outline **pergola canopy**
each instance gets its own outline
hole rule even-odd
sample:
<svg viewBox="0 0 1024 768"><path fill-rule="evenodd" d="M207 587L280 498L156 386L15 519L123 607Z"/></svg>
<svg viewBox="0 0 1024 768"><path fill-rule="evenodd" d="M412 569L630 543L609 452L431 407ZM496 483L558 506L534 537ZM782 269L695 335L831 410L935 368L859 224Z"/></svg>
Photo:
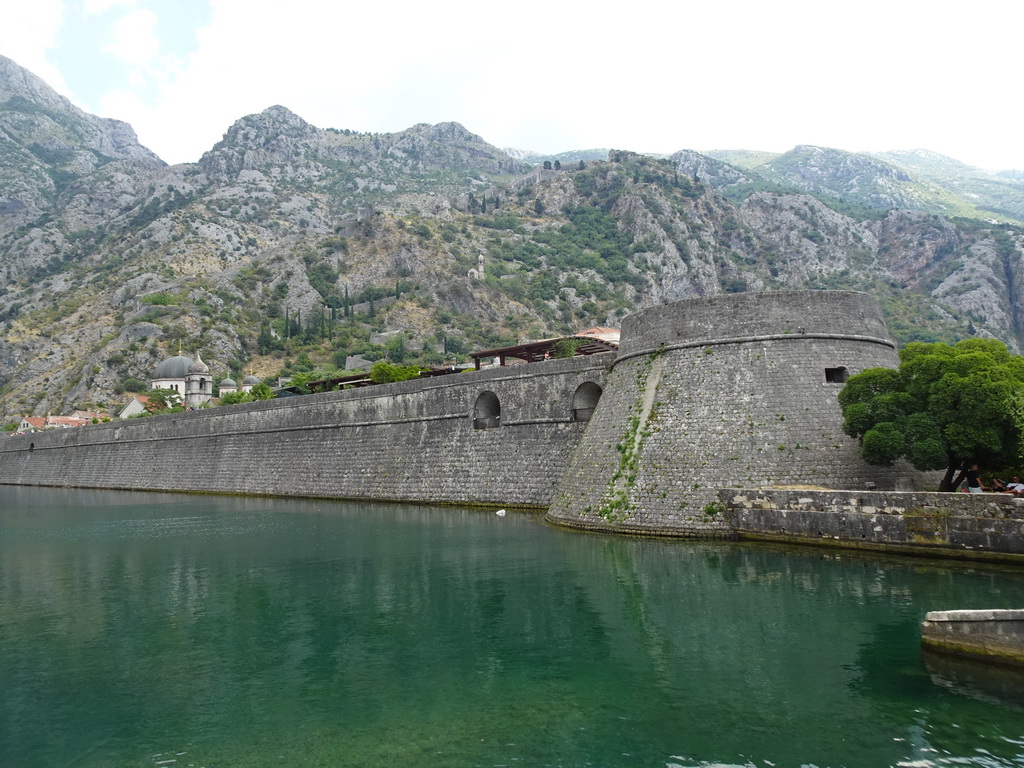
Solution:
<svg viewBox="0 0 1024 768"><path fill-rule="evenodd" d="M505 366L508 358L520 359L527 363L538 362L555 358L559 343L567 339L579 342L574 351L574 355L589 355L618 350L618 332L611 329L596 328L566 337L556 337L502 348L480 351L471 353L477 371L481 366L481 359L498 357L500 366Z"/></svg>

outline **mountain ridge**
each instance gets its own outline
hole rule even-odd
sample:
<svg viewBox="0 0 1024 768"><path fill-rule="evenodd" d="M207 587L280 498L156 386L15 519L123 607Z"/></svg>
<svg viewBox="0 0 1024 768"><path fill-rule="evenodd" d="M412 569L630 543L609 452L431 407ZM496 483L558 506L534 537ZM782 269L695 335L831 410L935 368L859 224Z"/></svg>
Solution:
<svg viewBox="0 0 1024 768"><path fill-rule="evenodd" d="M126 382L146 377L159 360L183 349L201 353L216 378L254 369L262 376L373 359L431 364L457 360L470 350L569 333L593 325L616 326L627 312L662 302L724 292L842 287L869 291L881 299L892 331L901 340L954 340L974 334L996 336L1018 349L1021 342L1022 233L1020 227L838 200L835 185L866 191L872 172L899 183L901 171L875 159L803 149L801 155L818 159L789 173L785 163L775 165L780 181L687 149L663 158L610 148L603 159L581 158L544 169L509 155L457 123L419 124L390 135L316 128L280 104L236 120L198 162L168 166L126 134L118 159L90 148L115 128L43 93L40 84L18 74L0 87L11 96L0 105L0 174L0 417L60 410L74 404L114 402ZM810 195L788 177L802 173L824 190Z"/></svg>

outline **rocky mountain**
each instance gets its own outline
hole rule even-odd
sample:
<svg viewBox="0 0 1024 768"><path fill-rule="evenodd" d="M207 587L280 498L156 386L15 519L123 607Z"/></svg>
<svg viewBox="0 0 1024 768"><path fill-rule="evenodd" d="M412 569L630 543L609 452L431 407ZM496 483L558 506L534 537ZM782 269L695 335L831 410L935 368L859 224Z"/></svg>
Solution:
<svg viewBox="0 0 1024 768"><path fill-rule="evenodd" d="M746 167L687 151L661 159L620 150L543 169L507 154L457 124L417 125L392 135L317 128L280 105L239 119L198 163L168 166L138 144L127 125L86 115L6 59L0 69L0 419L93 403L110 404L168 355L200 352L216 377L306 372L358 359L431 364L463 358L468 351L568 333L593 325L617 326L625 314L656 303L723 292L801 288L849 288L870 291L882 299L892 331L902 340L953 340L974 334L995 336L1018 348L1024 336L1020 302L1024 237L1019 227L895 208L908 172L879 160L803 150L786 160L771 159L778 182ZM847 196L875 195L882 209L837 199L840 186Z"/></svg>
<svg viewBox="0 0 1024 768"><path fill-rule="evenodd" d="M88 115L57 94L38 78L0 55L0 234L5 234L59 208L67 207L58 201L62 196L73 195L76 188L88 188L102 199L94 202L114 207L123 195L135 196L139 180L165 165L154 154L140 145L133 130L126 123Z"/></svg>
<svg viewBox="0 0 1024 768"><path fill-rule="evenodd" d="M715 188L732 199L741 198L753 189L773 188L804 192L828 198L850 211L882 211L900 209L1024 224L1024 179L1015 171L990 173L927 150L897 151L867 155L826 148L803 145L783 154L725 150L708 153L711 157L747 172L749 178L741 184L727 181Z"/></svg>
<svg viewBox="0 0 1024 768"><path fill-rule="evenodd" d="M903 169L917 178L944 189L957 200L966 200L969 205L963 207L962 213L968 215L977 210L983 218L1002 218L1019 223L1024 222L1024 172L1011 170L992 173L984 171L930 151L917 149L909 151L893 151L879 154L879 158Z"/></svg>

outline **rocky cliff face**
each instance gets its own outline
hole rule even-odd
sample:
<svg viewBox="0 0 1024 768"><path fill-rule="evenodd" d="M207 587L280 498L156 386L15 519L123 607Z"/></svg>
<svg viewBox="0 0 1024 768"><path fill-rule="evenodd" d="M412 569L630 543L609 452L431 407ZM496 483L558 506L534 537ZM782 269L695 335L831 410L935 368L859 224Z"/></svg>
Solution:
<svg viewBox="0 0 1024 768"><path fill-rule="evenodd" d="M164 165L154 154L139 144L133 130L126 123L88 115L57 94L41 80L0 55L0 236L26 225L45 213L64 208L77 191L116 179L114 185L135 191L132 182Z"/></svg>
<svg viewBox="0 0 1024 768"><path fill-rule="evenodd" d="M262 376L302 352L322 364L353 354L434 363L480 348L571 332L594 324L617 326L625 314L663 301L728 292L801 288L856 288L878 294L900 339L955 339L973 333L994 335L1016 346L1020 340L1021 230L1011 226L956 220L898 209L851 216L831 194L816 197L795 187L865 189L870 172L903 185L900 170L810 150L795 153L784 185L719 160L686 151L664 160L613 149L603 161L581 158L552 170L533 169L455 123L421 124L391 135L316 128L280 105L239 119L198 163L168 167L138 144L127 125L86 115L7 59L0 61L0 418L57 410L87 402L113 403L125 378L146 378L158 360L179 350L201 353L217 378L257 368Z"/></svg>
<svg viewBox="0 0 1024 768"><path fill-rule="evenodd" d="M866 155L819 147L801 145L786 153L779 154L726 150L711 153L717 160L744 169L748 178L736 179L727 174L721 179L710 173L708 181L724 195L735 201L756 190L798 191L829 198L845 210L859 215L866 211L902 209L947 215L1024 224L1024 184L1019 171L988 172L926 150L897 151ZM680 167L692 164L680 153Z"/></svg>

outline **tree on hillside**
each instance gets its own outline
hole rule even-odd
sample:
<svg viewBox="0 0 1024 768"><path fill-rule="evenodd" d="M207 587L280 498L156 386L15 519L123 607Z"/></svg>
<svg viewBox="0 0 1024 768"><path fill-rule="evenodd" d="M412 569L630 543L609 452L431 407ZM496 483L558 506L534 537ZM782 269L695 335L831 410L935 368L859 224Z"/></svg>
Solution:
<svg viewBox="0 0 1024 768"><path fill-rule="evenodd" d="M181 409L183 400L182 397L178 392L168 389L152 389L142 394L148 399L144 409L151 413L157 413L169 411L176 408Z"/></svg>
<svg viewBox="0 0 1024 768"><path fill-rule="evenodd" d="M270 386L265 382L260 382L253 387L250 394L254 400L266 400L273 399L274 394Z"/></svg>
<svg viewBox="0 0 1024 768"><path fill-rule="evenodd" d="M418 366L410 365L395 365L383 361L375 363L371 368L370 373L370 378L373 382L378 384L398 382L418 377L420 370Z"/></svg>
<svg viewBox="0 0 1024 768"><path fill-rule="evenodd" d="M946 470L938 490L954 491L963 479L964 471L975 462L987 467L1001 468L1020 463L1024 455L1024 358L1010 354L1002 343L991 339L969 339L952 346L941 343L911 343L901 350L899 369L872 368L850 378L839 395L846 434L861 439L861 457L870 464L887 466L903 457L919 470Z"/></svg>

